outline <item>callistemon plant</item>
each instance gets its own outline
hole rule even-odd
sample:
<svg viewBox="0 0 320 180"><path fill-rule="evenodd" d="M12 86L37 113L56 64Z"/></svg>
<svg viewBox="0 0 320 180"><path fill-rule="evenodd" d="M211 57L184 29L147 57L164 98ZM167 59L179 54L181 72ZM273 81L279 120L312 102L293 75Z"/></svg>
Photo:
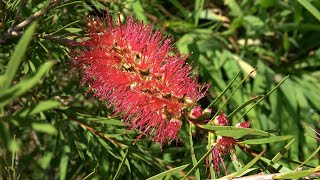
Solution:
<svg viewBox="0 0 320 180"><path fill-rule="evenodd" d="M171 44L171 40L161 32L157 30L153 31L152 25L139 22L130 17L123 24L120 20L116 23L108 15L105 21L98 18L91 18L87 24L88 30L88 37L82 37L83 41L77 44L83 47L82 50L76 51L73 56L74 63L82 70L83 81L87 83L95 96L106 102L108 106L113 108L115 115L122 117L124 122L133 129L138 129L140 132L140 136L145 135L162 144L166 142L170 143L174 140L178 140L178 132L187 116L188 112L196 106L199 99L203 98L209 86L208 84L202 85L198 85L196 76L192 72L192 67L185 62L189 55L180 55Z"/></svg>

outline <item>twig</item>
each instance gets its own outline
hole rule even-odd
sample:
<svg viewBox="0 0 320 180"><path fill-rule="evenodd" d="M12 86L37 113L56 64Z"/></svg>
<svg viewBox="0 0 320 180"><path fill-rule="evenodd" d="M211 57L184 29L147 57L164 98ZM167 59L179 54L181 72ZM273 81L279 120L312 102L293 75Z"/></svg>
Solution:
<svg viewBox="0 0 320 180"><path fill-rule="evenodd" d="M83 123L75 119L75 118L65 113L65 115L67 115L68 119L73 121L77 123L82 127L88 130L94 134L95 134L107 140L115 145L119 147L127 147L126 145L111 138L107 136L103 133Z"/></svg>
<svg viewBox="0 0 320 180"><path fill-rule="evenodd" d="M39 38L51 40L56 41L63 43L70 43L68 44L72 43L75 43L76 41L69 39L56 36L48 35L44 34L40 34L36 33L35 35L34 33L34 36Z"/></svg>
<svg viewBox="0 0 320 180"><path fill-rule="evenodd" d="M43 14L44 14L53 8L60 3L61 0L56 0L50 5L48 5L45 9L41 10L40 10L36 12L20 23L12 28L9 28L7 32L5 34L3 39L0 39L0 43L5 43L7 39L9 39L14 36L18 36L20 33L19 31L23 28L27 26L33 22L37 19Z"/></svg>
<svg viewBox="0 0 320 180"><path fill-rule="evenodd" d="M18 16L20 12L22 7L25 3L25 0L21 1L16 13L12 23L8 30L9 33L11 30L12 30L18 19Z"/></svg>
<svg viewBox="0 0 320 180"><path fill-rule="evenodd" d="M258 174L247 176L237 178L233 178L231 179L240 180L273 180L275 176L281 175L285 173L274 173L272 174ZM316 173L310 175L304 178L316 179L314 178L319 178L320 176L320 172L316 172ZM221 178L221 180L224 179L229 179L227 178Z"/></svg>
<svg viewBox="0 0 320 180"><path fill-rule="evenodd" d="M103 133L93 128L78 121L76 121L79 125L88 130L94 134L98 135L109 141L114 144L120 147L124 147L127 146L123 144L110 138Z"/></svg>

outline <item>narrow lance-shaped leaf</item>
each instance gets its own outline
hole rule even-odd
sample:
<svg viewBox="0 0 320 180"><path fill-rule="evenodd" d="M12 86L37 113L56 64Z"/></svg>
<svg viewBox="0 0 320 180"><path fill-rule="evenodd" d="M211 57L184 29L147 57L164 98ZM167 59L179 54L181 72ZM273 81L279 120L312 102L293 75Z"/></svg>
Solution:
<svg viewBox="0 0 320 180"><path fill-rule="evenodd" d="M222 126L204 125L198 125L200 128L205 129L214 133L217 135L223 136L232 137L236 139L240 138L247 135L264 136L274 136L274 135L260 130L248 128L242 128L231 126Z"/></svg>
<svg viewBox="0 0 320 180"><path fill-rule="evenodd" d="M54 63L53 61L49 61L45 63L41 65L41 66L37 72L34 76L26 80L24 80L16 85L8 89L6 89L1 92L0 93L0 108L2 108L6 105L8 104L16 98L20 96L25 93L37 84L41 82L41 80L43 77L53 65Z"/></svg>
<svg viewBox="0 0 320 180"><path fill-rule="evenodd" d="M212 122L219 114L222 109L233 95L240 87L252 73L254 73L256 69L253 70L247 74L237 86L232 92L229 96L225 101L222 106L218 109L214 116L213 116L208 124Z"/></svg>
<svg viewBox="0 0 320 180"><path fill-rule="evenodd" d="M167 176L172 176L174 174L179 172L183 170L188 166L189 166L189 164L185 164L187 165L180 166L169 170L156 175L147 179L148 180L158 180L166 177Z"/></svg>
<svg viewBox="0 0 320 180"><path fill-rule="evenodd" d="M260 96L256 96L252 98L246 102L244 103L236 109L231 113L228 115L229 120L230 119L237 113L250 104L257 101L258 100L259 100L265 96L261 95Z"/></svg>
<svg viewBox="0 0 320 180"><path fill-rule="evenodd" d="M303 6L315 17L320 21L320 13L318 9L317 11L317 8L312 5L308 0L298 0L299 3Z"/></svg>
<svg viewBox="0 0 320 180"><path fill-rule="evenodd" d="M57 131L55 127L51 124L47 123L32 123L32 125L31 125L33 130L40 132L46 133L52 135L54 135Z"/></svg>
<svg viewBox="0 0 320 180"><path fill-rule="evenodd" d="M284 158L284 156L289 150L291 146L295 140L293 137L292 135L292 137L293 139L281 150L277 153L273 159L268 163L267 167L271 165L273 165L279 161L283 156Z"/></svg>
<svg viewBox="0 0 320 180"><path fill-rule="evenodd" d="M189 174L190 175L195 169L197 169L206 158L212 151L216 146L216 145L212 146L198 161L196 165L194 165L182 179L183 180L187 178Z"/></svg>
<svg viewBox="0 0 320 180"><path fill-rule="evenodd" d="M274 137L263 138L255 139L251 139L239 142L239 144L263 144L272 143L276 142L283 141L290 139L292 139L295 137L291 136L272 136Z"/></svg>
<svg viewBox="0 0 320 180"><path fill-rule="evenodd" d="M37 23L32 23L25 32L19 41L17 45L14 50L12 55L7 66L7 68L4 75L0 76L0 89L4 89L8 88L11 84L13 80L13 79L17 72L23 59L23 57L32 38L32 37L37 25Z"/></svg>
<svg viewBox="0 0 320 180"><path fill-rule="evenodd" d="M271 90L264 96L260 99L249 109L243 114L242 115L238 120L238 122L240 121L242 117L243 117L250 111L259 103L267 97L272 93L282 84L289 78L289 75L287 76L279 83Z"/></svg>
<svg viewBox="0 0 320 180"><path fill-rule="evenodd" d="M315 167L317 168L307 170L297 171L290 172L279 175L274 176L273 179L295 179L304 178L313 174L320 171L320 166Z"/></svg>
<svg viewBox="0 0 320 180"><path fill-rule="evenodd" d="M57 107L61 105L61 103L57 101L49 100L47 101L42 101L36 104L29 107L23 109L23 110L16 113L15 116L24 117L22 118L32 115L37 114L41 112L49 110Z"/></svg>
<svg viewBox="0 0 320 180"><path fill-rule="evenodd" d="M190 123L189 124L189 141L190 145L191 155L193 165L194 167L197 163L197 160L195 155L193 142L192 135L192 125L194 124ZM195 175L197 180L200 180L200 173L199 169L197 169Z"/></svg>
<svg viewBox="0 0 320 180"><path fill-rule="evenodd" d="M120 171L124 163L127 158L128 153L128 149L127 149L120 164L116 173L113 179L114 180L116 180L118 177L120 173Z"/></svg>
<svg viewBox="0 0 320 180"><path fill-rule="evenodd" d="M243 173L251 167L259 160L262 155L263 155L264 151L263 151L247 164L240 170L235 173L226 177L230 178L235 177Z"/></svg>

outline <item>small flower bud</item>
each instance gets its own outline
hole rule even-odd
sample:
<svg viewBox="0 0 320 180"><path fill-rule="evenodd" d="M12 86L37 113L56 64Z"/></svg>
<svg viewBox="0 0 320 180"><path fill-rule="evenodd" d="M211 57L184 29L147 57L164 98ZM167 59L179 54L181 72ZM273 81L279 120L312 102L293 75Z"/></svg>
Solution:
<svg viewBox="0 0 320 180"><path fill-rule="evenodd" d="M203 110L202 113L202 114L205 119L209 119L211 117L212 109L209 109L207 108Z"/></svg>
<svg viewBox="0 0 320 180"><path fill-rule="evenodd" d="M193 106L191 105L195 102L190 98L188 97L184 97L185 105L188 106Z"/></svg>
<svg viewBox="0 0 320 180"><path fill-rule="evenodd" d="M202 108L199 106L197 106L191 110L188 116L189 116L190 119L196 120L202 116Z"/></svg>
<svg viewBox="0 0 320 180"><path fill-rule="evenodd" d="M250 125L251 121L248 121L244 122L238 123L234 126L236 127L243 128L250 128Z"/></svg>
<svg viewBox="0 0 320 180"><path fill-rule="evenodd" d="M219 115L214 119L213 124L217 126L225 126L229 124L229 120L227 118L224 113L223 113Z"/></svg>
<svg viewBox="0 0 320 180"><path fill-rule="evenodd" d="M191 127L191 132L193 135L196 134L196 127L197 129L196 125L191 123L190 126L191 126L190 129Z"/></svg>
<svg viewBox="0 0 320 180"><path fill-rule="evenodd" d="M208 133L208 142L210 142L210 146L207 148L209 148L216 145L216 135L213 133Z"/></svg>

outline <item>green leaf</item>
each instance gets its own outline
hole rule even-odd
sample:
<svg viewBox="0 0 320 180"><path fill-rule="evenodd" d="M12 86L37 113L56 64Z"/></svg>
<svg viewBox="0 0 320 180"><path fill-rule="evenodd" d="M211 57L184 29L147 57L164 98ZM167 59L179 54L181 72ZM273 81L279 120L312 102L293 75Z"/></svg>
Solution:
<svg viewBox="0 0 320 180"><path fill-rule="evenodd" d="M16 98L20 96L25 93L37 84L41 82L41 80L46 74L53 65L54 63L53 61L49 61L45 63L41 65L41 66L37 72L34 76L28 79L24 80L16 85L7 89L6 89L1 92L0 93L0 109L11 102Z"/></svg>
<svg viewBox="0 0 320 180"><path fill-rule="evenodd" d="M244 21L245 21L252 26L259 28L261 28L264 24L264 23L261 19L256 16L255 16L248 15L244 17Z"/></svg>
<svg viewBox="0 0 320 180"><path fill-rule="evenodd" d="M240 75L241 71L240 69L238 72L231 81L226 88L224 88L223 92L221 92L217 98L211 103L210 104L207 108L211 108L219 99L221 99L226 92L231 86L235 81L238 76ZM213 117L212 119L214 119Z"/></svg>
<svg viewBox="0 0 320 180"><path fill-rule="evenodd" d="M116 173L113 179L114 180L116 180L118 177L120 173L120 171L124 163L127 158L128 153L128 149L127 149L120 164Z"/></svg>
<svg viewBox="0 0 320 180"><path fill-rule="evenodd" d="M8 124L3 121L0 121L0 137L1 143L5 144L5 145L7 148L12 140L12 138L11 138L9 129Z"/></svg>
<svg viewBox="0 0 320 180"><path fill-rule="evenodd" d="M196 166L197 162L196 156L195 154L193 142L192 135L192 127L193 129L192 125L194 124L190 123L189 124L189 141L190 145L191 157L193 165L194 166ZM197 169L195 174L196 178L196 180L200 180L200 173L199 169Z"/></svg>
<svg viewBox="0 0 320 180"><path fill-rule="evenodd" d="M273 176L273 179L296 179L303 178L307 176L311 175L317 172L317 170L319 171L320 166L319 166L316 168L307 170L295 171L286 173L279 175Z"/></svg>
<svg viewBox="0 0 320 180"><path fill-rule="evenodd" d="M260 158L264 152L265 151L263 151L247 164L240 170L233 174L231 174L225 177L231 178L235 177L245 172L246 171L256 163Z"/></svg>
<svg viewBox="0 0 320 180"><path fill-rule="evenodd" d="M242 79L241 84L240 82L237 86L231 93L228 97L223 103L222 105L217 111L214 116L213 116L208 124L212 122L220 113L220 112L225 105L226 105L229 100L240 87L246 80L251 74L255 72L255 70L254 70L250 72Z"/></svg>
<svg viewBox="0 0 320 180"><path fill-rule="evenodd" d="M309 156L311 157L309 157L302 163L297 167L301 167L305 164L314 156L318 153L319 150L320 152L320 146L318 146L318 148Z"/></svg>
<svg viewBox="0 0 320 180"><path fill-rule="evenodd" d="M54 156L52 152L48 152L42 157L43 158L39 160L38 163L42 169L47 169L49 166L51 161Z"/></svg>
<svg viewBox="0 0 320 180"><path fill-rule="evenodd" d="M291 146L295 140L295 139L292 139L287 145L278 152L272 160L268 163L267 167L271 165L273 165L279 161L289 150ZM293 138L293 136L291 137Z"/></svg>
<svg viewBox="0 0 320 180"><path fill-rule="evenodd" d="M298 0L299 3L303 6L315 17L320 21L320 12L307 0Z"/></svg>
<svg viewBox="0 0 320 180"><path fill-rule="evenodd" d="M57 101L49 100L47 101L42 101L30 107L25 108L21 111L15 114L17 116L24 118L31 115L37 114L41 112L49 110L57 107L61 105L61 103Z"/></svg>
<svg viewBox="0 0 320 180"><path fill-rule="evenodd" d="M32 23L25 32L19 41L15 48L7 66L7 68L4 75L0 76L0 89L4 89L8 88L11 84L18 70L23 59L23 57L32 38L32 37L37 25L37 23Z"/></svg>
<svg viewBox="0 0 320 180"><path fill-rule="evenodd" d="M170 176L168 177L172 177L173 174L180 172L186 168L188 165L189 167L189 164L185 164L187 165L180 166L166 171L151 177L146 180L160 180L164 178Z"/></svg>
<svg viewBox="0 0 320 180"><path fill-rule="evenodd" d="M61 180L65 180L67 176L68 165L69 157L68 155L64 153L61 158L60 160L59 169L59 179Z"/></svg>
<svg viewBox="0 0 320 180"><path fill-rule="evenodd" d="M238 158L236 154L236 151L230 151L230 157L232 161L232 163L236 171L238 171L243 168L243 167Z"/></svg>
<svg viewBox="0 0 320 180"><path fill-rule="evenodd" d="M44 123L32 123L32 125L31 125L33 130L40 132L46 133L52 135L56 134L57 130L56 129L52 124Z"/></svg>
<svg viewBox="0 0 320 180"><path fill-rule="evenodd" d="M93 179L93 177L96 173L97 170L95 168L94 170L82 179L82 180Z"/></svg>
<svg viewBox="0 0 320 180"><path fill-rule="evenodd" d="M48 35L52 35L57 33L61 31L62 30L66 29L66 28L79 22L81 21L79 20L77 20L68 24L53 32Z"/></svg>
<svg viewBox="0 0 320 180"><path fill-rule="evenodd" d="M147 22L147 18L146 18L144 10L142 5L140 1L141 0L136 0L132 5L133 11L136 16L140 21L142 20L143 22Z"/></svg>
<svg viewBox="0 0 320 180"><path fill-rule="evenodd" d="M99 119L94 120L92 117L92 119L90 118L87 120L92 121L93 121L103 124L118 126L126 126L121 120L109 118L102 118L102 117Z"/></svg>
<svg viewBox="0 0 320 180"><path fill-rule="evenodd" d="M272 89L264 96L260 99L251 107L244 113L243 113L239 119L236 121L238 122L248 113L259 103L271 94L277 89L279 88L279 86L283 84L289 77L289 75L287 76L281 81Z"/></svg>
<svg viewBox="0 0 320 180"><path fill-rule="evenodd" d="M240 6L238 4L236 0L227 0L229 1L225 1L226 5L230 8L230 14L236 17L239 17L243 15L243 13Z"/></svg>
<svg viewBox="0 0 320 180"><path fill-rule="evenodd" d="M228 118L231 119L236 113L240 111L244 108L250 104L259 100L265 96L261 95L259 96L257 96L253 97L249 100L244 103L237 108L231 113L228 115Z"/></svg>
<svg viewBox="0 0 320 180"><path fill-rule="evenodd" d="M197 0L195 1L194 16L194 25L197 26L198 26L199 21L200 17L200 13L203 9L205 1L206 0Z"/></svg>
<svg viewBox="0 0 320 180"><path fill-rule="evenodd" d="M21 144L20 140L14 139L12 140L11 140L9 144L9 148L10 152L15 153L20 151Z"/></svg>
<svg viewBox="0 0 320 180"><path fill-rule="evenodd" d="M252 139L239 142L239 144L264 144L277 142L281 141L285 141L289 139L293 139L295 137L293 136L275 136L266 138Z"/></svg>
<svg viewBox="0 0 320 180"><path fill-rule="evenodd" d="M262 7L267 8L275 5L277 2L276 0L259 0L258 2Z"/></svg>
<svg viewBox="0 0 320 180"><path fill-rule="evenodd" d="M265 164L270 164L268 165L272 164L272 166L274 169L278 169L276 170L281 173L292 172L292 170L282 165L277 163L273 163L272 160L266 159L268 158L261 157L260 160L262 162ZM267 167L266 165L265 167Z"/></svg>
<svg viewBox="0 0 320 180"><path fill-rule="evenodd" d="M214 133L217 135L223 136L232 137L236 139L240 138L247 135L262 136L269 136L267 137L274 136L274 135L260 130L248 128L242 128L231 126L222 126L204 125L199 125L200 128L205 129Z"/></svg>
<svg viewBox="0 0 320 180"><path fill-rule="evenodd" d="M71 33L77 33L82 31L82 29L78 28L65 28L65 30Z"/></svg>
<svg viewBox="0 0 320 180"><path fill-rule="evenodd" d="M206 158L212 151L216 146L216 144L212 146L198 161L197 164L192 167L182 179L183 180L187 178L189 174L190 175L195 169L197 169Z"/></svg>
<svg viewBox="0 0 320 180"><path fill-rule="evenodd" d="M183 15L185 19L187 19L189 15L188 16L188 12L182 4L177 0L169 0L169 2L173 4Z"/></svg>
<svg viewBox="0 0 320 180"><path fill-rule="evenodd" d="M253 171L256 171L260 169L258 168L250 168L248 169L242 173L237 176L240 177L241 177ZM225 176L218 179L219 180L224 180L228 179L227 176ZM236 174L238 172L233 173L229 174L229 175L233 177L235 173ZM237 171L239 171L238 169ZM243 178L245 178L244 176Z"/></svg>

